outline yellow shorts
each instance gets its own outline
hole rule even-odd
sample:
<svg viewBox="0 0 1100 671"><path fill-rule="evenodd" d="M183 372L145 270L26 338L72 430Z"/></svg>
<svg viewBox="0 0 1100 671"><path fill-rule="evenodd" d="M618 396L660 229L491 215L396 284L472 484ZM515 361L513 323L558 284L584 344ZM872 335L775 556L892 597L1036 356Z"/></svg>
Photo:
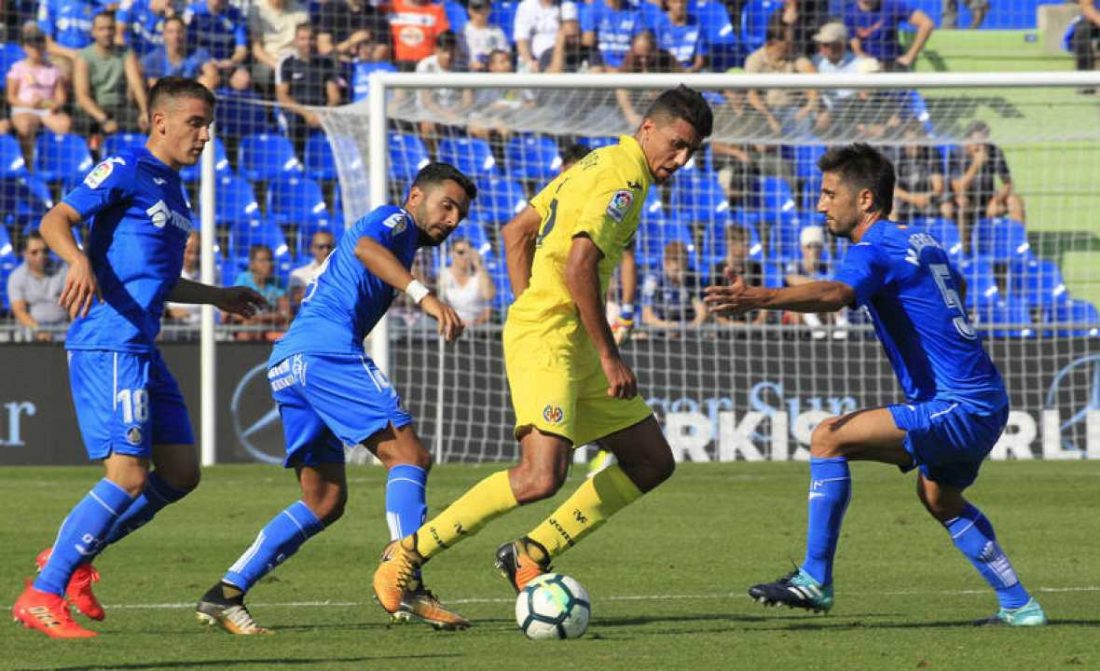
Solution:
<svg viewBox="0 0 1100 671"><path fill-rule="evenodd" d="M548 337L543 331L509 321L505 325L503 337L505 365L516 419L515 430L517 437L526 429L533 427L544 433L561 436L572 442L575 447L590 443L636 424L652 415L652 411L640 395L627 400L607 396L608 383L594 348L562 337ZM582 331L579 337L588 338Z"/></svg>

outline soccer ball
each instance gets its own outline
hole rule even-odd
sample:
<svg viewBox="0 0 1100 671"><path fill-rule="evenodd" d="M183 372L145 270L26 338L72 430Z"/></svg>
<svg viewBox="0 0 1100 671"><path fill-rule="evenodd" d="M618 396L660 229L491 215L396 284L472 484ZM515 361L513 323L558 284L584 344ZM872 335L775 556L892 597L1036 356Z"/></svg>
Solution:
<svg viewBox="0 0 1100 671"><path fill-rule="evenodd" d="M518 595L515 608L517 624L527 637L534 640L576 638L584 634L588 625L591 609L588 593L580 583L571 577L550 572L532 580Z"/></svg>

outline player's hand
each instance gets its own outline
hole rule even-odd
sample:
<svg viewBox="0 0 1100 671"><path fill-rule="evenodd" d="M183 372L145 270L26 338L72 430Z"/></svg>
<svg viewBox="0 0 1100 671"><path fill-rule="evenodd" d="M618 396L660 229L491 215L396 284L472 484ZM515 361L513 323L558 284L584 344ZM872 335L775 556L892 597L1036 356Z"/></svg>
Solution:
<svg viewBox="0 0 1100 671"><path fill-rule="evenodd" d="M609 382L607 395L615 398L626 399L633 398L637 393L637 381L633 372L617 353L606 357L601 357L601 366Z"/></svg>
<svg viewBox="0 0 1100 671"><path fill-rule="evenodd" d="M90 262L82 253L74 263L70 265L66 277L64 286L58 301L60 306L67 311L71 320L86 316L90 310L94 301L102 301L102 296Z"/></svg>
<svg viewBox="0 0 1100 671"><path fill-rule="evenodd" d="M431 294L427 294L420 303L420 309L437 321L437 332L448 342L453 342L460 336L464 329L465 325L453 308Z"/></svg>
<svg viewBox="0 0 1100 671"><path fill-rule="evenodd" d="M709 312L713 313L738 315L760 307L763 300L764 292L759 288L746 285L743 278L727 268L726 276L730 283L728 285L712 286L706 287L704 301L707 305Z"/></svg>
<svg viewBox="0 0 1100 671"><path fill-rule="evenodd" d="M253 317L258 311L272 308L269 302L260 294L251 288L242 286L234 286L220 289L217 297L213 305L224 312L246 318Z"/></svg>
<svg viewBox="0 0 1100 671"><path fill-rule="evenodd" d="M113 134L118 132L119 126L117 122L113 119L108 119L99 125L104 134Z"/></svg>

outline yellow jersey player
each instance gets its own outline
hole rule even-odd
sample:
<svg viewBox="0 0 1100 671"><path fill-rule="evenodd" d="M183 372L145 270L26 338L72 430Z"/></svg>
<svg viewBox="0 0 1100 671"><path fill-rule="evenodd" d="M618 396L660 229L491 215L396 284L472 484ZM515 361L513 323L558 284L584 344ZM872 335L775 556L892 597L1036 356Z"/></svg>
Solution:
<svg viewBox="0 0 1100 671"><path fill-rule="evenodd" d="M381 606L391 614L400 608L402 595L424 562L482 528L487 522L517 507L553 496L565 481L573 447L597 441L616 456L619 462L588 479L557 510L524 537L499 547L495 563L517 591L535 577L549 570L550 560L580 541L614 514L668 478L675 468L671 450L646 402L636 394L637 378L622 358L605 317L603 298L612 272L633 240L649 185L662 183L687 162L712 129L713 113L700 93L683 86L660 94L633 136L623 136L618 144L596 150L551 182L503 230L510 279L517 299L509 311L503 333L506 369L516 416L515 435L520 444L521 463L485 478L416 532L387 546L372 582Z"/></svg>

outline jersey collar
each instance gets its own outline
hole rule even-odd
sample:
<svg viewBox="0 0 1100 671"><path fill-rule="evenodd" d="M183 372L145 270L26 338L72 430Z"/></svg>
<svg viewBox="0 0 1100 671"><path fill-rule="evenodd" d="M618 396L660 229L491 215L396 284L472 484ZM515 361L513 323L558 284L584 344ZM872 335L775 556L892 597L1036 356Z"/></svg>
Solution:
<svg viewBox="0 0 1100 671"><path fill-rule="evenodd" d="M621 135L619 138L619 145L624 148L629 155L634 158L641 169L641 173L646 176L646 186L652 184L653 178L643 150L638 142L634 137L627 135Z"/></svg>

